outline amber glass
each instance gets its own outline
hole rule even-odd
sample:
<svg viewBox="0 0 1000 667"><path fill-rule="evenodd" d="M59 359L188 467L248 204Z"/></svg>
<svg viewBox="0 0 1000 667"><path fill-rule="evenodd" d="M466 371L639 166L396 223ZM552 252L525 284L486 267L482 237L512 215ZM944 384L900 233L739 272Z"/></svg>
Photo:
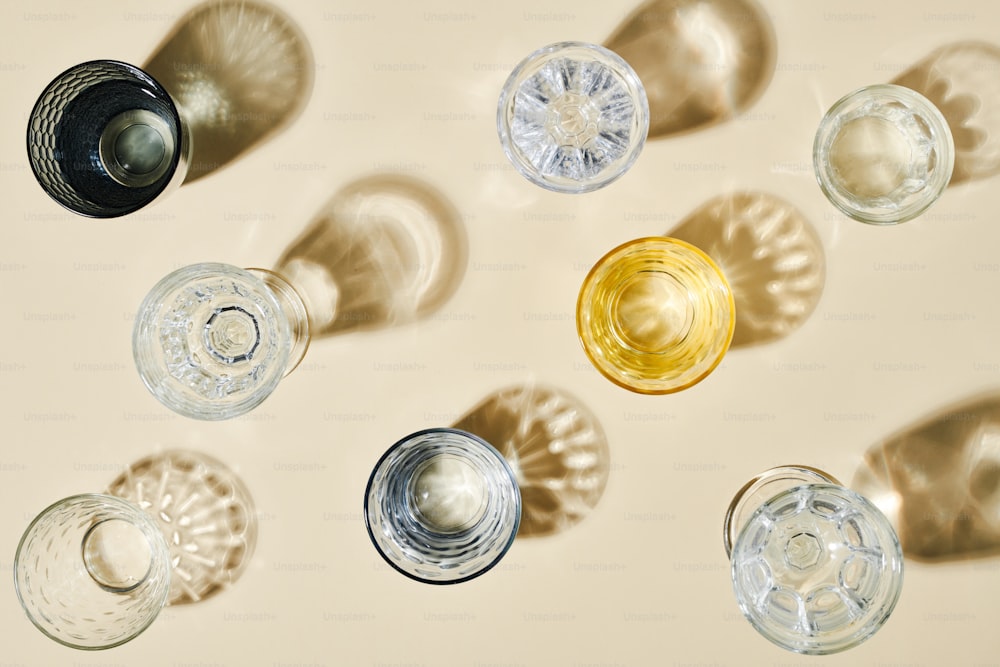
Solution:
<svg viewBox="0 0 1000 667"><path fill-rule="evenodd" d="M702 380L721 362L732 340L735 323L735 307L731 290L722 271L703 251L685 242L665 237L648 237L634 240L619 246L600 259L584 280L577 306L578 333L586 353L596 368L611 381L629 390L646 394L663 394L683 390Z"/></svg>

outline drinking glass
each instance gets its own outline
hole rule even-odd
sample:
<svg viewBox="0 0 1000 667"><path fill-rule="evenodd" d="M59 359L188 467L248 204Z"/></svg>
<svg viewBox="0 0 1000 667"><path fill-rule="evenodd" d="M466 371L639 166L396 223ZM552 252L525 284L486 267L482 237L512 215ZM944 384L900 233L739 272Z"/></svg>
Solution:
<svg viewBox="0 0 1000 667"><path fill-rule="evenodd" d="M166 406L182 415L205 420L221 420L247 413L266 399L284 376L292 371L304 355L309 341L309 320L305 305L295 289L278 274L262 269L244 269L221 263L204 263L187 266L170 273L154 286L140 305L133 333L133 354L140 377L152 394Z"/></svg>
<svg viewBox="0 0 1000 667"><path fill-rule="evenodd" d="M822 119L815 137L813 152L814 171L821 189L832 204L849 217L862 222L881 225L896 224L915 218L935 202L950 182L954 166L955 150L951 131L943 115L928 99L911 89L891 84L880 84L865 87L850 93L834 104Z"/></svg>
<svg viewBox="0 0 1000 667"><path fill-rule="evenodd" d="M597 262L583 282L577 304L577 330L585 352L598 371L619 386L638 393L663 394L683 390L702 380L721 362L732 340L735 324L734 298L724 274L709 256L693 245L669 237L645 237L628 242L612 250Z"/></svg>
<svg viewBox="0 0 1000 667"><path fill-rule="evenodd" d="M166 602L170 587L171 569L169 550L153 518L134 505L113 495L85 494L65 498L47 508L33 520L21 538L14 561L15 588L21 605L34 625L48 637L69 647L88 650L111 648L133 639L150 625Z"/></svg>
<svg viewBox="0 0 1000 667"><path fill-rule="evenodd" d="M74 213L99 219L121 216L137 211L184 181L190 154L190 142L181 114L166 90L146 72L130 64L112 60L96 60L73 66L58 76L42 91L30 115L27 133L27 147L30 164L38 182L51 198Z"/></svg>
<svg viewBox="0 0 1000 667"><path fill-rule="evenodd" d="M184 182L193 181L222 167L285 127L303 110L312 88L314 66L311 52L301 31L285 14L268 3L249 0L204 0L184 15L142 68L114 60L98 60L75 65L55 78L41 93L29 118L27 137L29 160L39 184L53 199L76 214L108 219L135 212Z"/></svg>
<svg viewBox="0 0 1000 667"><path fill-rule="evenodd" d="M741 611L758 632L778 646L797 653L823 655L850 649L868 639L885 623L895 606L902 588L903 557L899 541L888 519L866 498L846 488L823 471L805 466L780 466L758 476L745 485L734 498L724 520L724 543L731 562L731 574L735 595Z"/></svg>
<svg viewBox="0 0 1000 667"><path fill-rule="evenodd" d="M451 428L432 428L408 435L389 448L376 464L367 484L364 506L366 526L376 550L396 570L417 581L434 584L460 583L481 575L496 565L509 549L518 530L521 510L521 497L514 473L502 455L488 443L473 434Z"/></svg>
<svg viewBox="0 0 1000 667"><path fill-rule="evenodd" d="M604 187L624 174L637 159L645 142L649 126L649 108L641 81L628 63L615 53L601 46L582 42L561 42L544 47L529 55L513 70L502 89L498 103L497 126L503 150L516 169L528 180L546 189L566 193L584 193Z"/></svg>

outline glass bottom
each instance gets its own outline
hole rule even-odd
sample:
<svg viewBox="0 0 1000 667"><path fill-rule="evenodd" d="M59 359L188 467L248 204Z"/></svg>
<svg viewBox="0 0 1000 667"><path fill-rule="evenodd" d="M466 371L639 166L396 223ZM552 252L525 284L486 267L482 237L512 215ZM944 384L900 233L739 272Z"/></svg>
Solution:
<svg viewBox="0 0 1000 667"><path fill-rule="evenodd" d="M106 591L118 593L125 593L138 587L149 575L152 565L152 549L141 529L131 522L121 519L107 519L94 525L88 530L83 539L82 553L85 567L92 579Z"/></svg>
<svg viewBox="0 0 1000 667"><path fill-rule="evenodd" d="M158 181L170 168L176 148L170 126L158 114L142 109L125 111L111 120L102 132L99 143L99 153L102 165L116 182L127 187L145 187Z"/></svg>
<svg viewBox="0 0 1000 667"><path fill-rule="evenodd" d="M473 526L483 516L488 498L488 489L480 471L461 459L452 456L440 455L427 460L413 475L411 493L413 506L416 516L429 530L440 533L454 533Z"/></svg>
<svg viewBox="0 0 1000 667"><path fill-rule="evenodd" d="M667 271L644 271L628 279L614 295L611 305L611 319L617 336L627 347L641 352L656 353L677 345L689 335L694 317L695 305L687 288Z"/></svg>

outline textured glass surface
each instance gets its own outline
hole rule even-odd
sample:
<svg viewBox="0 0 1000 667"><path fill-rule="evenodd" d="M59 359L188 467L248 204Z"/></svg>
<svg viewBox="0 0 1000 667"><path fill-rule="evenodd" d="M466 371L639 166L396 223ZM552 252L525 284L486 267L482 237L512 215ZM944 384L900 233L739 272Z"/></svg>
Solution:
<svg viewBox="0 0 1000 667"><path fill-rule="evenodd" d="M54 200L77 214L94 217L115 217L133 212L148 204L183 176L184 138L179 113L165 90L145 72L131 65L114 61L93 61L74 66L51 82L37 100L28 122L27 145L29 160L38 182ZM152 162L148 151L136 149L154 139L160 156ZM128 186L129 174L139 176L134 184ZM130 114L138 114L137 118L130 120ZM113 154L120 162L108 158Z"/></svg>
<svg viewBox="0 0 1000 667"><path fill-rule="evenodd" d="M25 532L18 547L14 566L15 584L21 604L33 623L53 640L79 649L100 649L113 647L134 638L154 620L167 599L170 583L170 559L163 537L152 518L135 505L111 496L89 494L62 499L39 514Z"/></svg>
<svg viewBox="0 0 1000 667"><path fill-rule="evenodd" d="M837 485L812 484L790 488L761 505L742 528L731 555L731 566L735 595L743 613L758 631L774 643L791 651L809 654L828 654L851 648L870 637L884 624L896 604L902 585L902 553L896 535L885 516L863 496Z"/></svg>
<svg viewBox="0 0 1000 667"><path fill-rule="evenodd" d="M821 122L815 138L813 153L814 168L818 182L829 200L846 215L862 222L877 224L892 224L907 221L919 215L937 200L950 181L954 164L954 146L951 132L941 112L928 100L912 90L899 86L886 84L863 88L846 96L832 106Z"/></svg>
<svg viewBox="0 0 1000 667"><path fill-rule="evenodd" d="M586 192L603 187L623 174L637 158L645 142L649 121L648 106L641 82L628 64L614 53L597 45L568 42L548 46L528 56L511 74L502 91L498 108L498 133L507 156L526 178L545 188L563 192Z"/></svg>
<svg viewBox="0 0 1000 667"><path fill-rule="evenodd" d="M137 369L147 387L163 404L183 415L208 420L226 419L249 411L265 399L277 385L285 373L293 340L292 328L275 295L260 278L241 268L223 264L199 264L182 268L163 278L147 295L140 307L133 334L133 349Z"/></svg>
<svg viewBox="0 0 1000 667"><path fill-rule="evenodd" d="M497 563L509 549L517 532L521 508L520 493L512 470L500 454L490 445L473 435L453 429L432 429L411 434L391 447L377 464L369 480L365 500L365 518L370 536L376 548L389 564L409 577L429 583L458 583L483 574Z"/></svg>
<svg viewBox="0 0 1000 667"><path fill-rule="evenodd" d="M633 391L653 394L679 391L696 383L708 375L723 358L732 339L735 324L733 296L722 273L706 254L685 242L663 237L636 239L614 249L596 263L582 285L577 306L577 328L584 350L597 369L611 381Z"/></svg>

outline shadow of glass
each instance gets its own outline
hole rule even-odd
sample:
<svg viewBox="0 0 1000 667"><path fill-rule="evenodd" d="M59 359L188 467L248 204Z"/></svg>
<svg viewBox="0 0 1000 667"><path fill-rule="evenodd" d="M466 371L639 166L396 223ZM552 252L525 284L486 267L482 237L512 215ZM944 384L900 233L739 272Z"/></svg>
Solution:
<svg viewBox="0 0 1000 667"><path fill-rule="evenodd" d="M302 111L312 91L314 65L311 51L300 29L276 7L254 0L211 0L197 6L185 15L144 66L145 70L164 86L176 103L191 135L192 153L185 183L194 181L224 166L291 123Z"/></svg>
<svg viewBox="0 0 1000 667"><path fill-rule="evenodd" d="M650 112L649 140L701 129L728 120L754 103L768 86L776 67L776 41L773 26L768 16L755 0L649 0L641 5L618 26L604 45L624 58L636 72L646 91Z"/></svg>
<svg viewBox="0 0 1000 667"><path fill-rule="evenodd" d="M852 488L869 497L890 518L898 533L904 553L908 558L928 562L943 562L1000 555L1000 391L994 391L946 408L875 445L867 451L852 483Z"/></svg>
<svg viewBox="0 0 1000 667"><path fill-rule="evenodd" d="M168 604L175 605L202 601L223 591L242 575L255 549L257 532L257 517L251 496L239 477L221 462L198 452L182 450L168 450L139 460L128 466L107 488L108 493L135 503L155 518L166 539L171 554L172 570Z"/></svg>
<svg viewBox="0 0 1000 667"><path fill-rule="evenodd" d="M296 241L285 250L275 269L303 295L309 312L314 338L360 330L377 329L413 322L435 311L450 298L463 278L467 262L467 241L459 213L441 193L422 181L399 175L375 175L353 182L336 193Z"/></svg>
<svg viewBox="0 0 1000 667"><path fill-rule="evenodd" d="M578 400L562 390L533 384L525 384L506 388L491 394L452 426L477 435L496 447L515 471L522 498L522 514L518 537L546 536L564 531L581 521L594 508L604 492L610 470L610 454L605 435L595 416Z"/></svg>
<svg viewBox="0 0 1000 667"><path fill-rule="evenodd" d="M812 226L792 205L770 194L750 191L730 193L711 199L688 216L667 235L690 243L703 250L720 266L730 285L736 306L736 322L732 348L775 341L786 336L808 319L818 303L825 284L825 257L821 241Z"/></svg>
<svg viewBox="0 0 1000 667"><path fill-rule="evenodd" d="M981 179L1000 173L1000 46L986 42L962 41L939 48L891 81L916 91L929 99L943 114L951 129L955 146L955 161L951 185Z"/></svg>

